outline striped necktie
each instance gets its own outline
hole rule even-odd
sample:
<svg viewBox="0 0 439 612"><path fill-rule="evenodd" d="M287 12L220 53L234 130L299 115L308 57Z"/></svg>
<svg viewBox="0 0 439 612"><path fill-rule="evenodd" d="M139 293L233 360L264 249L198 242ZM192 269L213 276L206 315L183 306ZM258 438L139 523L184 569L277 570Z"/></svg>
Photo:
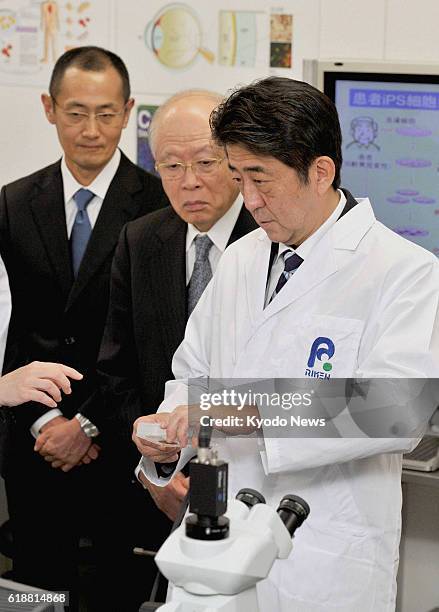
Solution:
<svg viewBox="0 0 439 612"><path fill-rule="evenodd" d="M284 260L284 269L281 274L279 278L275 289L270 299L270 303L271 302L303 262L304 260L298 255L291 250L289 249L282 253L282 257Z"/></svg>
<svg viewBox="0 0 439 612"><path fill-rule="evenodd" d="M208 256L213 243L207 234L203 236L198 235L194 238L196 253L194 267L190 280L188 290L188 317L191 314L203 292L212 277L212 271Z"/></svg>

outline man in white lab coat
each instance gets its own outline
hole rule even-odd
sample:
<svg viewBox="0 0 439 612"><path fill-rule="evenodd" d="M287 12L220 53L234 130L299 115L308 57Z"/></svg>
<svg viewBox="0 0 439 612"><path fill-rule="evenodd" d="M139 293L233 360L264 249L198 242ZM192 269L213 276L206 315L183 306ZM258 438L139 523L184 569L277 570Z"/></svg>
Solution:
<svg viewBox="0 0 439 612"><path fill-rule="evenodd" d="M188 415L187 407L187 378L298 378L318 375L345 378L421 378L438 376L439 356L438 310L439 288L439 264L432 254L396 235L376 220L369 199L354 200L349 192L340 190L341 136L336 108L326 96L307 84L284 78L268 78L234 92L214 113L210 120L215 140L225 147L231 170L243 194L246 206L261 227L234 244L225 254L214 277L189 320L184 341L174 355L173 370L176 380L168 383L166 397L157 415L141 418L166 424L168 441L178 438L182 448L186 442ZM416 442L410 438L264 438L262 448L256 439L223 439L218 453L229 462L231 496L246 485L260 490L273 506L288 492L302 496L311 506L310 517L296 534L291 558L275 563L267 579L258 585L259 604L262 612L386 612L394 610L401 520L401 453L412 448ZM165 486L169 479L159 477L154 463L178 459L174 452L136 437L136 424L133 438L141 452L140 475ZM191 449L183 448L176 470L191 456Z"/></svg>

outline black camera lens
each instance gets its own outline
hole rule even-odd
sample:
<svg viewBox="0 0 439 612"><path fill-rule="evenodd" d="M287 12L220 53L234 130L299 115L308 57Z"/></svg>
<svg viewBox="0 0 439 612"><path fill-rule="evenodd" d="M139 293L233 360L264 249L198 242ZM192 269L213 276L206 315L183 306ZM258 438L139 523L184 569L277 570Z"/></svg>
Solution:
<svg viewBox="0 0 439 612"><path fill-rule="evenodd" d="M250 488L243 488L236 494L236 499L246 504L250 508L261 503L265 505L266 501L263 495L257 491Z"/></svg>
<svg viewBox="0 0 439 612"><path fill-rule="evenodd" d="M303 499L298 496L290 494L286 494L282 499L277 510L277 512L288 530L292 538L295 531L305 520L308 516L310 512L309 506Z"/></svg>
<svg viewBox="0 0 439 612"><path fill-rule="evenodd" d="M216 540L222 540L229 537L229 519L224 516L217 517L199 516L192 514L185 519L185 530L186 536L193 539L209 541Z"/></svg>

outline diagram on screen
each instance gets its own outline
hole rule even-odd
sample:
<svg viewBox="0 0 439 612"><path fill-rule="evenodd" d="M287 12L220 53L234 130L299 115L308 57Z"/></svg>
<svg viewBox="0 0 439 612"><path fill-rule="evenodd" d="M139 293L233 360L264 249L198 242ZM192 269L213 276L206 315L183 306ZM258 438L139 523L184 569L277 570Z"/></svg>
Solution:
<svg viewBox="0 0 439 612"><path fill-rule="evenodd" d="M345 141L342 177L344 184L359 196L370 196L376 217L398 234L415 242L435 253L439 254L439 148L439 86L435 84L380 83L372 81L354 82L347 80L337 84L336 97L337 107L342 120L342 129Z"/></svg>
<svg viewBox="0 0 439 612"><path fill-rule="evenodd" d="M380 150L379 146L375 141L378 136L378 124L372 117L366 116L360 116L354 118L351 122L350 129L350 133L352 140L347 144L346 149L352 148L360 150L362 149L367 150L371 149Z"/></svg>

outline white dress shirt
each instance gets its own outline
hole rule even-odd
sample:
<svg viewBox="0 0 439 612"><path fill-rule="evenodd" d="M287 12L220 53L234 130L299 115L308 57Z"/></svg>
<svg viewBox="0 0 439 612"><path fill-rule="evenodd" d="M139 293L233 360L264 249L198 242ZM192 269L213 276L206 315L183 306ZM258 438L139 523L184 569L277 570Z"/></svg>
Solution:
<svg viewBox="0 0 439 612"><path fill-rule="evenodd" d="M103 169L93 181L87 186L82 185L76 180L67 166L64 155L61 162L61 170L63 185L67 232L69 239L71 233L77 211L77 205L73 198L74 194L80 189L85 188L93 192L95 195L87 206L87 211L92 229L95 224L107 192L119 166L121 155L120 149L116 149L115 153ZM57 408L48 411L35 421L31 428L32 435L37 438L42 427L51 420L57 416L61 416L62 412Z"/></svg>
<svg viewBox="0 0 439 612"><path fill-rule="evenodd" d="M96 194L86 207L92 229L93 229L107 192L119 166L121 155L120 150L116 149L115 153L107 164L90 185L85 186L80 184L73 176L67 166L64 155L61 162L61 171L63 184L67 231L69 239L77 212L77 205L73 198L74 194L80 189L84 188Z"/></svg>
<svg viewBox="0 0 439 612"><path fill-rule="evenodd" d="M193 224L188 224L186 238L186 283L188 286L193 270L195 261L196 251L194 239L199 235L208 235L213 244L210 250L208 256L212 271L214 273L221 256L224 252L242 207L243 202L242 195L239 195L229 210L210 228L208 232L202 233Z"/></svg>
<svg viewBox="0 0 439 612"><path fill-rule="evenodd" d="M266 290L264 308L268 305L277 285L280 276L284 270L285 264L282 255L285 251L290 250L294 253L297 253L304 261L316 244L331 227L336 223L342 212L346 203L346 197L339 188L338 191L340 198L338 205L328 219L295 250L291 245L279 244L278 253L271 268L270 277Z"/></svg>

